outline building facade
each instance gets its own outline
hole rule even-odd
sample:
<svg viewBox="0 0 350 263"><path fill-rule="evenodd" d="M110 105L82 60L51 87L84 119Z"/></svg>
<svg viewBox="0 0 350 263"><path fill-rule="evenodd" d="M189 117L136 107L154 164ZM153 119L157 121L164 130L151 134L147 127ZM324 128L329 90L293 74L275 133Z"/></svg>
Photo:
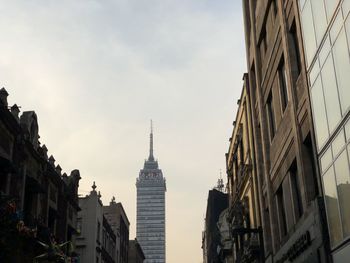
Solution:
<svg viewBox="0 0 350 263"><path fill-rule="evenodd" d="M8 93L3 87L0 91L0 198L0 228L2 239L0 243L0 262L32 262L35 257L41 254L46 254L43 246L38 245L38 240L48 245L53 242L62 243L68 241L75 245L77 214L80 209L78 203L78 191L80 176L79 170L73 170L68 177L67 173L62 173L62 168L56 164L53 156L48 157L48 150L45 145L41 145L40 141L38 119L35 111L26 111L21 114L19 108L16 104L9 108L7 99ZM70 252L68 256L72 259L74 252ZM11 250L11 259L6 258ZM14 247L10 246L12 240Z"/></svg>
<svg viewBox="0 0 350 263"><path fill-rule="evenodd" d="M130 223L128 219L127 215L121 203L119 202L115 202L115 198L113 197L111 202L110 202L109 206L103 206L103 211L104 215L108 221L116 236L116 263L128 263L129 239L129 233Z"/></svg>
<svg viewBox="0 0 350 263"><path fill-rule="evenodd" d="M350 123L349 119L350 113L350 52L350 20L349 16L350 6L350 0L341 1L337 0L330 1L326 0L313 1L307 0L299 0L298 7L300 12L305 52L305 61L311 99L313 118L315 129L317 158L319 163L322 181L324 198L326 209L330 241L330 245L333 262L347 262L350 257L350 208L346 203L350 196Z"/></svg>
<svg viewBox="0 0 350 263"><path fill-rule="evenodd" d="M96 186L94 181L90 194L79 199L79 203L81 210L78 214L78 226L79 234L77 238L77 253L79 253L81 262L88 263L116 263L116 236L113 231L112 228L103 213L103 206L100 193L96 191Z"/></svg>
<svg viewBox="0 0 350 263"><path fill-rule="evenodd" d="M143 168L140 172L136 182L137 192L137 239L141 246L146 258L145 263L166 263L166 250L165 227L165 199L166 183L161 168L160 170L158 164L153 155L153 132L151 129L150 140L150 153L148 158L145 162Z"/></svg>
<svg viewBox="0 0 350 263"><path fill-rule="evenodd" d="M322 196L322 188L316 157L316 148L311 110L310 98L308 90L307 69L304 62L304 57L298 1L294 0L249 0L243 1L243 9L246 45L251 123L254 145L252 150L257 187L254 192L259 194L255 201L259 212L264 241L264 256L266 262L328 262L328 247L326 231L326 219L324 215L324 204ZM231 169L233 162L226 168ZM240 211L245 211L244 204Z"/></svg>
<svg viewBox="0 0 350 263"><path fill-rule="evenodd" d="M221 262L219 249L221 244L220 235L220 231L217 225L219 221L220 214L227 209L228 205L228 194L222 192L216 189L209 190L208 196L206 212L205 221L205 228L203 232L202 241L203 258L203 262L208 263L217 263Z"/></svg>
<svg viewBox="0 0 350 263"><path fill-rule="evenodd" d="M139 243L137 240L137 239L133 240L129 240L129 250L128 263L143 263L145 259L145 256Z"/></svg>
<svg viewBox="0 0 350 263"><path fill-rule="evenodd" d="M234 243L229 243L230 238L227 238L228 246L226 246L227 252L223 255L227 262L240 262L254 254L257 259L264 260L263 248L262 229L260 214L260 197L263 189L259 188L260 183L256 171L256 166L254 150L254 139L253 134L249 84L248 79L248 74L244 74L243 79L244 82L240 99L237 102L238 106L236 118L233 124L234 126L230 142L229 149L226 155L227 179L229 198L229 207L226 218L228 225L232 226L230 235ZM257 241L254 245L251 244L253 239ZM267 231L266 235L270 234Z"/></svg>

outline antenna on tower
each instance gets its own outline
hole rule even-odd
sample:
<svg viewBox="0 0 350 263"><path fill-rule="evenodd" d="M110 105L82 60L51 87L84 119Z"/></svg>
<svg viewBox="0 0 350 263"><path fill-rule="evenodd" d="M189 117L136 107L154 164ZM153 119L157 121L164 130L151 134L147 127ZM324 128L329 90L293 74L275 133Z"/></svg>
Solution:
<svg viewBox="0 0 350 263"><path fill-rule="evenodd" d="M150 149L149 158L148 160L152 161L154 160L153 149L153 122L151 118L150 125L151 123L150 140Z"/></svg>
<svg viewBox="0 0 350 263"><path fill-rule="evenodd" d="M217 182L217 187L216 185L215 189L221 192L224 192L224 183L222 177L222 171L220 168L220 176Z"/></svg>

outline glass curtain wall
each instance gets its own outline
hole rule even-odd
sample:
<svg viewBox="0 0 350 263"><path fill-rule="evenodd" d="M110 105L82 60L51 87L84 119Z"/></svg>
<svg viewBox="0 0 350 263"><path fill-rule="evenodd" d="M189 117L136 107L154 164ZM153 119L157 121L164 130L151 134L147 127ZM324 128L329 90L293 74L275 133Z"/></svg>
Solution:
<svg viewBox="0 0 350 263"><path fill-rule="evenodd" d="M301 23L302 27L306 62L310 86L310 91L312 110L315 130L317 149L321 170L330 237L332 250L336 250L350 238L350 206L345 203L350 200L350 123L349 119L350 99L350 0L299 0L299 6L301 13ZM347 252L350 256L350 247Z"/></svg>

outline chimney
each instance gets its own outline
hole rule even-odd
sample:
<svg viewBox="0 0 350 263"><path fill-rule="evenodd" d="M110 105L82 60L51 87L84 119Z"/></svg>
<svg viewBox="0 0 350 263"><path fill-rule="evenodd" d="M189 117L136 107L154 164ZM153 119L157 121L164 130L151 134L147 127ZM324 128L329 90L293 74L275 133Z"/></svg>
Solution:
<svg viewBox="0 0 350 263"><path fill-rule="evenodd" d="M53 156L51 155L49 158L49 163L53 166L55 167L55 160Z"/></svg>
<svg viewBox="0 0 350 263"><path fill-rule="evenodd" d="M17 104L14 104L11 108L11 110L10 108L12 114L19 124L19 112L20 112L19 108Z"/></svg>
<svg viewBox="0 0 350 263"><path fill-rule="evenodd" d="M0 89L0 101L6 108L8 105L7 98L9 94L8 93L4 87Z"/></svg>

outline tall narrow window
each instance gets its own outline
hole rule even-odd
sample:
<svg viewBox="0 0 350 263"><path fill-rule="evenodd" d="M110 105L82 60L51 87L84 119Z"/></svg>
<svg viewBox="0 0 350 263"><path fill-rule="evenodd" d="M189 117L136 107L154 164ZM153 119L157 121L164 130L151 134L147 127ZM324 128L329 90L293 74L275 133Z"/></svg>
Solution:
<svg viewBox="0 0 350 263"><path fill-rule="evenodd" d="M270 138L270 140L271 142L274 137L276 128L275 125L275 119L274 112L273 99L271 91L268 97L266 105L267 109L268 120L269 124Z"/></svg>
<svg viewBox="0 0 350 263"><path fill-rule="evenodd" d="M250 87L249 85L250 88L253 104L253 106L255 106L256 96L256 81L255 66L255 62L254 62L251 68ZM249 84L249 82L247 83Z"/></svg>
<svg viewBox="0 0 350 263"><path fill-rule="evenodd" d="M297 76L299 76L301 71L301 58L299 46L298 41L298 37L297 33L296 24L294 20L290 29L291 43L293 56L295 57L296 67Z"/></svg>
<svg viewBox="0 0 350 263"><path fill-rule="evenodd" d="M285 66L284 59L282 58L278 68L279 85L280 89L281 104L282 108L282 112L284 112L287 106L289 100L288 91L288 83L287 74Z"/></svg>
<svg viewBox="0 0 350 263"><path fill-rule="evenodd" d="M276 0L272 0L271 4L273 7L273 11L276 18L278 11L277 5L277 1Z"/></svg>
<svg viewBox="0 0 350 263"><path fill-rule="evenodd" d="M259 46L259 47L261 58L261 59L265 58L266 53L267 49L267 34L265 26L264 25L261 33L260 41Z"/></svg>
<svg viewBox="0 0 350 263"><path fill-rule="evenodd" d="M240 148L239 146L240 152L240 163L243 164L244 164L244 152L243 143L243 139L241 139L240 144Z"/></svg>
<svg viewBox="0 0 350 263"><path fill-rule="evenodd" d="M97 236L97 241L100 241L100 235L101 225L99 221L97 224L97 234L96 232Z"/></svg>
<svg viewBox="0 0 350 263"><path fill-rule="evenodd" d="M277 204L279 228L280 233L280 237L284 237L287 233L287 229L286 216L284 203L283 196L283 191L282 184L277 191L276 194L276 200Z"/></svg>
<svg viewBox="0 0 350 263"><path fill-rule="evenodd" d="M294 212L296 220L298 220L301 216L303 213L303 209L301 197L299 180L298 175L298 173L296 161L294 161L290 168L289 172L290 176L292 191L293 204Z"/></svg>

